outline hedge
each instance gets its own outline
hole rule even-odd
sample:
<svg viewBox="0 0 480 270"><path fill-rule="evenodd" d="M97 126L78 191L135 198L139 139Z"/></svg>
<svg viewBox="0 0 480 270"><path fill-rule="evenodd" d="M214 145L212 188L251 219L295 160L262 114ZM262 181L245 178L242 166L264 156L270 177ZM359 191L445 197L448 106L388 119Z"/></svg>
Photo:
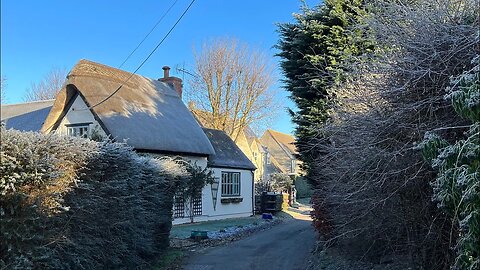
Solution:
<svg viewBox="0 0 480 270"><path fill-rule="evenodd" d="M186 175L184 168L170 160L164 159L154 159L137 155L131 148L123 144L108 142L96 142L85 139L10 130L1 127L0 200L0 269L67 269L144 268L168 246L168 238L171 225L173 197L176 181Z"/></svg>

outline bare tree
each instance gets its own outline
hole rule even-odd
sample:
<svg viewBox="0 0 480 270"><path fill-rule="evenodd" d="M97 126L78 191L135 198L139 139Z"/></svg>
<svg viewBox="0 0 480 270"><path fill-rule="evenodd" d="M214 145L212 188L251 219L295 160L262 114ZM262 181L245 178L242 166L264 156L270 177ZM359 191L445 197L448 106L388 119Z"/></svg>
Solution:
<svg viewBox="0 0 480 270"><path fill-rule="evenodd" d="M204 43L200 52L194 51L195 61L195 73L194 78L190 83L193 90L189 95L202 112L197 111L196 115L203 124L208 127L225 131L232 139L236 140L243 129L252 124L260 125L275 115L277 109L274 92L271 88L273 69L264 53L250 48L245 44L233 39L223 38Z"/></svg>
<svg viewBox="0 0 480 270"><path fill-rule="evenodd" d="M6 84L6 77L2 76L0 80L0 104L5 104L7 99L6 98L5 90Z"/></svg>
<svg viewBox="0 0 480 270"><path fill-rule="evenodd" d="M32 82L30 87L27 91L23 99L28 102L31 101L46 100L51 99L55 99L58 93L61 89L66 78L67 73L66 69L52 68L50 72L46 74L44 78L38 83Z"/></svg>

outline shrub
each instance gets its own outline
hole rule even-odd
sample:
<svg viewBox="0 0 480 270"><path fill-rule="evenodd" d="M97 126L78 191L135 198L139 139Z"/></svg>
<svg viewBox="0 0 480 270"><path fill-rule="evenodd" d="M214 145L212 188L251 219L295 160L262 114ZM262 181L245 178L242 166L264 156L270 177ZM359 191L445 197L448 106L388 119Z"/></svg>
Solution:
<svg viewBox="0 0 480 270"><path fill-rule="evenodd" d="M313 192L313 190L311 186L308 182L305 177L297 177L295 180L295 187L297 191L297 198L308 198L312 196Z"/></svg>
<svg viewBox="0 0 480 270"><path fill-rule="evenodd" d="M461 225L446 214L444 209L438 209L431 197L438 198L437 190L432 189L431 182L435 180L435 172L424 161L416 146L422 139L426 131L438 129L439 133L451 144L460 138L466 129L445 127L461 127L470 124L461 118L444 98L446 88L450 83L450 79L473 67L470 59L478 53L479 37L478 3L469 0L455 1L448 0L434 1L372 1L365 23L351 27L351 31L366 29L375 36L375 52L345 60L346 81L334 89L339 102L332 108L330 121L319 127L317 139L310 146L314 153L321 153L310 165L309 177L315 183L316 193L314 204L317 229L325 227L322 219L327 218L332 227L330 243L335 244L349 257L379 262L396 255L408 258L416 268L429 269L446 269L453 264L455 256L453 249L456 238L462 232ZM474 87L454 94L457 98L454 107L474 107L479 97L472 91ZM467 114L478 114L478 109L472 109Z"/></svg>
<svg viewBox="0 0 480 270"><path fill-rule="evenodd" d="M0 210L1 220L0 267L12 269L44 268L49 269L74 269L78 268L93 269L116 268L143 268L168 245L168 237L171 224L173 194L177 180L185 176L185 171L172 161L140 157L129 147L123 144L108 142L95 142L84 139L34 133L25 133L1 128L2 143L1 154Z"/></svg>
<svg viewBox="0 0 480 270"><path fill-rule="evenodd" d="M186 162L180 159L178 162L184 164L185 168L188 173L188 177L184 177L183 181L179 181L176 186L177 192L181 193L183 197L184 203L185 208L189 209L189 214L190 222L194 223L194 205L195 199L202 195L202 191L205 186L214 182L213 171L207 167L203 168L195 163Z"/></svg>
<svg viewBox="0 0 480 270"><path fill-rule="evenodd" d="M256 182L255 185L255 194L259 195L263 193L264 192L288 192L288 191L291 187L293 183L293 181L291 177L286 174L280 173L274 173L270 175L269 176L267 181Z"/></svg>
<svg viewBox="0 0 480 270"><path fill-rule="evenodd" d="M473 122L463 138L451 145L439 136L431 133L427 133L421 147L424 157L431 162L433 168L438 170L437 178L433 183L434 192L433 199L438 202L438 206L447 213L452 220L453 226L451 232L457 235L456 243L449 244L456 249L455 269L480 269L480 263L480 59L477 55L473 61L476 65L472 70L464 72L454 80L451 93L447 96L458 114ZM452 242L456 237L451 237Z"/></svg>
<svg viewBox="0 0 480 270"><path fill-rule="evenodd" d="M263 181L259 181L261 182L255 182L255 195L260 195L264 192L268 192L272 191L272 187L271 182Z"/></svg>
<svg viewBox="0 0 480 270"><path fill-rule="evenodd" d="M274 191L283 192L288 192L292 186L293 182L292 178L288 175L283 173L273 173L270 177L271 186Z"/></svg>

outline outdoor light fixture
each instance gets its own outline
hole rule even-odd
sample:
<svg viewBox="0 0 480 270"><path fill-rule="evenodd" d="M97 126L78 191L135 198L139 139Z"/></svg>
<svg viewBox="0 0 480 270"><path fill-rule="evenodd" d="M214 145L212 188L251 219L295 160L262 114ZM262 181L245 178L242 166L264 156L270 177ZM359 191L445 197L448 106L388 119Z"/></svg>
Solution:
<svg viewBox="0 0 480 270"><path fill-rule="evenodd" d="M216 205L218 192L219 184L219 178L215 177L212 183L211 182L211 187L212 197L214 212L216 209Z"/></svg>

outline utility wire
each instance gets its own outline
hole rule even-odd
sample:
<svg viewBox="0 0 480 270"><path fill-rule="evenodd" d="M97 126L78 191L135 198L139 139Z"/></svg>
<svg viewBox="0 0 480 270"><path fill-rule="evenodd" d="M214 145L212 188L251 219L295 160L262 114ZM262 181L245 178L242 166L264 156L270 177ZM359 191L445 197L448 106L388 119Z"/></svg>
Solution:
<svg viewBox="0 0 480 270"><path fill-rule="evenodd" d="M174 29L188 11L192 5L193 5L196 0L192 0L190 3L181 15L167 33L162 39L150 53L144 60L127 79L111 94L101 101L92 106L91 106L86 109L82 109L84 110L88 110L100 105L101 104L105 102L112 97L118 92L119 92L123 85L129 81L136 73L146 62L161 45ZM51 126L50 126L45 130L50 130L58 122L54 122ZM174 1L177 2L178 0Z"/></svg>
<svg viewBox="0 0 480 270"><path fill-rule="evenodd" d="M111 94L101 101L92 106L89 107L89 109L95 108L95 107L100 105L105 102L119 92L125 83L127 83L136 73L149 59L161 45L174 29L188 11L192 5L193 5L196 0L192 0L190 3L175 23L170 29L167 33L162 39L150 53L128 78L113 92Z"/></svg>
<svg viewBox="0 0 480 270"><path fill-rule="evenodd" d="M175 5L178 1L179 0L175 0L171 6L168 9L156 23L153 27L141 41L137 46L126 58L121 64L118 68L121 68L130 58L137 50L149 36L156 28L166 16Z"/></svg>

